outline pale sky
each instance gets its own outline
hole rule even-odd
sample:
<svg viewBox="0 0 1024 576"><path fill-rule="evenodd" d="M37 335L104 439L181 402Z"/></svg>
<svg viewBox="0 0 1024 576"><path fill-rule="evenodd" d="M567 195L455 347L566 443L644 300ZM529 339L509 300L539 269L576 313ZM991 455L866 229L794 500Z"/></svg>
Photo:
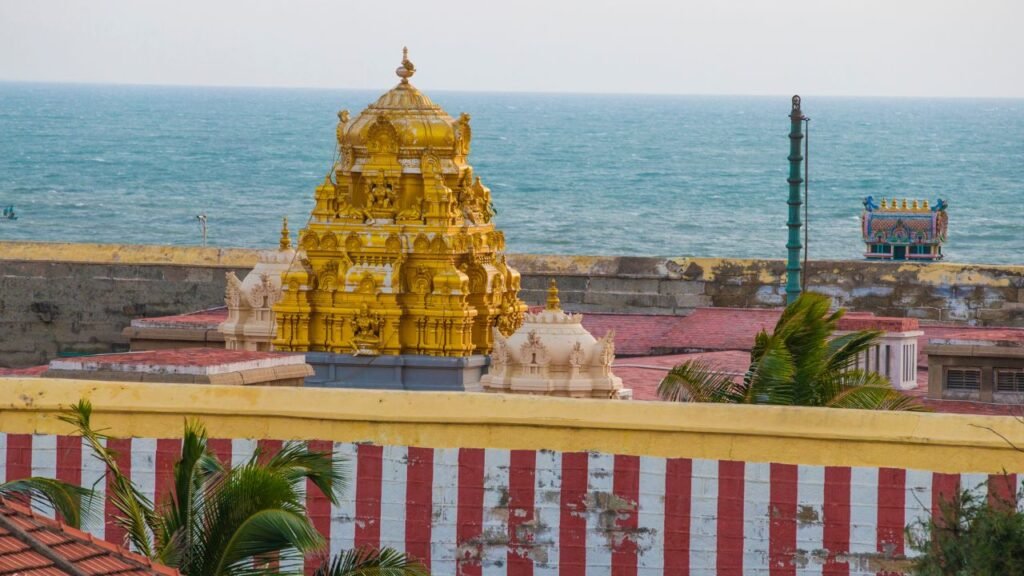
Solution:
<svg viewBox="0 0 1024 576"><path fill-rule="evenodd" d="M771 94L996 97L1024 97L1024 0L805 0L606 1L598 0L433 0L289 1L244 0L0 0L0 80L156 84L349 88L382 90L394 84L403 44L419 70L413 81L419 88L439 90L715 94Z"/></svg>

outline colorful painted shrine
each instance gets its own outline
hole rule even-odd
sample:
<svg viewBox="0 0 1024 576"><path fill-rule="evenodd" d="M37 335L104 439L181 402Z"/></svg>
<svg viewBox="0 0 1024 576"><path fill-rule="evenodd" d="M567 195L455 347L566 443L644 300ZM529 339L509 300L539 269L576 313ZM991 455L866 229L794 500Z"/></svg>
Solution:
<svg viewBox="0 0 1024 576"><path fill-rule="evenodd" d="M880 205L869 195L864 201L864 211L862 215L862 233L866 248L865 257L869 259L933 261L942 258L942 244L947 240L947 202L939 198L932 207L928 201L894 199L890 202L883 198Z"/></svg>
<svg viewBox="0 0 1024 576"><path fill-rule="evenodd" d="M416 70L406 55L396 72L402 81L351 121L347 110L339 112L337 161L324 183L316 189L314 209L308 226L299 232L300 259L283 274L283 297L274 307L278 333L273 343L277 350L316 351L361 355L408 354L456 357L490 353L493 345L492 328L510 336L521 324L527 307L518 297L520 274L506 263L504 234L494 226L491 193L467 162L471 139L470 116L463 112L456 121L408 82Z"/></svg>

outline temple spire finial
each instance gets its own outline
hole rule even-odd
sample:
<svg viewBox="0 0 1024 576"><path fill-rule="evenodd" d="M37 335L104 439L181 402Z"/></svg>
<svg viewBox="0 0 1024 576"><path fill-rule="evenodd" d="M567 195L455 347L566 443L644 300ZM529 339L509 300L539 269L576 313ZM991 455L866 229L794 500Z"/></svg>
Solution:
<svg viewBox="0 0 1024 576"><path fill-rule="evenodd" d="M403 46L403 58L400 66L396 69L396 73L401 79L401 84L405 85L409 84L408 79L414 75L416 71L414 64L408 59L408 48Z"/></svg>
<svg viewBox="0 0 1024 576"><path fill-rule="evenodd" d="M560 300L558 295L559 293L556 280L551 277L547 295L546 306L546 310L553 311L560 311Z"/></svg>
<svg viewBox="0 0 1024 576"><path fill-rule="evenodd" d="M290 234L287 223L288 221L286 215L283 220L281 231L281 236L279 246L280 250L286 250L291 247Z"/></svg>

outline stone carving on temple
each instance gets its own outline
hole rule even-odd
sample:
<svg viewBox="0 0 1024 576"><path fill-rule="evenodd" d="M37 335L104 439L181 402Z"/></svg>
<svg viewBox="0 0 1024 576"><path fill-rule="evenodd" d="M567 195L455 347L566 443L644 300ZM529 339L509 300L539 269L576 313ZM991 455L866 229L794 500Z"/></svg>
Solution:
<svg viewBox="0 0 1024 576"><path fill-rule="evenodd" d="M218 329L224 336L226 348L232 350L244 350L267 351L271 349L271 344L276 335L275 315L272 308L282 297L282 275L300 254L292 249L286 219L283 221L279 250L259 251L257 264L241 281L233 271L226 273L226 287L225 300L229 318L220 324Z"/></svg>
<svg viewBox="0 0 1024 576"><path fill-rule="evenodd" d="M518 297L520 274L506 263L504 237L496 227L492 194L468 163L472 133L469 113L453 118L409 82L417 71L405 52L396 73L401 81L353 119L345 109L338 112L336 159L327 178L314 192L315 205L308 225L298 233L307 264L295 265L284 273L282 296L273 308L278 323L274 349L343 353L410 354L459 357L491 353L496 333L509 337L523 322L526 306ZM375 345L370 347L370 333L358 326L364 310L378 319Z"/></svg>
<svg viewBox="0 0 1024 576"><path fill-rule="evenodd" d="M631 390L622 388L621 380L610 371L615 358L612 332L597 340L582 326L582 315L562 312L556 283L552 280L545 309L539 312L526 314L522 326L508 338L496 331L489 372L480 380L485 391L496 392L592 398L632 398Z"/></svg>
<svg viewBox="0 0 1024 576"><path fill-rule="evenodd" d="M360 309L359 313L351 320L354 333L353 341L357 352L364 355L379 355L380 337L381 329L383 325L383 321L378 317L370 312L367 305L363 304Z"/></svg>

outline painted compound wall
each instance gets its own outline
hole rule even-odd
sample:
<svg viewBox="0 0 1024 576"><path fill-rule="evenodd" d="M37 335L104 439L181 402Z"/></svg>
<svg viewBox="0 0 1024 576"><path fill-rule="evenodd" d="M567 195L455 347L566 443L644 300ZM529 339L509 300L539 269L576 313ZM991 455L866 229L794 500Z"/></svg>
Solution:
<svg viewBox="0 0 1024 576"><path fill-rule="evenodd" d="M176 314L223 304L224 272L235 271L241 276L256 263L254 250L188 247L0 242L0 366L26 366L45 362L60 354L106 352L127 343L120 333L132 318ZM783 261L703 258L670 258L509 255L510 262L523 273L523 299L532 304L543 304L549 278L558 277L562 302L574 311L685 314L700 306L763 307L784 303L784 265ZM832 296L838 305L888 316L909 316L923 319L995 325L1024 326L1024 267L938 263L934 264L812 261L809 270L809 287Z"/></svg>
<svg viewBox="0 0 1024 576"><path fill-rule="evenodd" d="M337 507L313 490L307 494L310 515L335 551L363 544L393 546L423 558L437 574L669 574L872 574L898 570L907 548L903 528L933 510L941 496L965 487L996 498L1018 491L1024 462L996 433L1020 444L1024 426L1011 418L575 400L467 394L272 389L0 379L13 407L0 413L0 470L5 480L36 473L105 489L104 473L54 416L81 395L93 398L95 424L121 437L110 440L124 467L147 494L160 495L169 487L183 417L201 417L212 435L211 447L226 463L246 459L258 445L270 451L288 441L302 441L347 458L354 486ZM106 521L89 527L95 534L116 540L120 535L109 521L115 511L107 506Z"/></svg>
<svg viewBox="0 0 1024 576"><path fill-rule="evenodd" d="M580 575L585 574L834 574L865 575L899 567L907 548L903 528L936 510L941 495L949 496L962 486L1006 496L1020 489L1017 475L948 474L898 468L822 466L682 458L663 458L595 452L415 447L313 440L309 445L347 460L354 487L334 506L315 488L306 494L310 516L335 553L358 545L390 546L417 556L436 574ZM77 436L0 434L0 480L40 475L106 490L104 472ZM168 493L181 444L178 438L111 439L109 445L121 453L120 465L151 499ZM210 446L227 463L245 461L257 447L272 452L282 446L279 440L213 439ZM113 524L116 508L106 505L104 518L85 526L94 536L122 542L124 531Z"/></svg>

